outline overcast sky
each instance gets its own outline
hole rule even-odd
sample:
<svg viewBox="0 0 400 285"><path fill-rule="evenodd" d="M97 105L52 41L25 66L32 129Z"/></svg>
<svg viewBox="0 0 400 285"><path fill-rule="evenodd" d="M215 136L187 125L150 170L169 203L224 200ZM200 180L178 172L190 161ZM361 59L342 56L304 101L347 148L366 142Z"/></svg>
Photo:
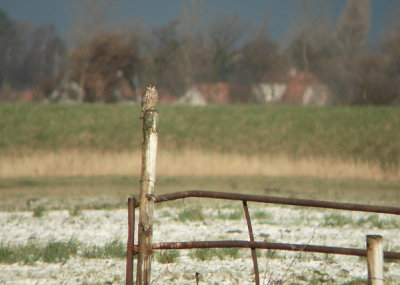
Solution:
<svg viewBox="0 0 400 285"><path fill-rule="evenodd" d="M268 14L269 32L272 38L281 43L286 40L301 10L301 2L293 0L204 0L202 19L205 23L210 15L217 12L232 14L237 14L244 20L250 20L253 25L258 25ZM70 34L73 5L80 0L0 0L0 7L8 13L11 18L26 22L34 26L53 23L61 37L67 41L71 39ZM120 24L140 20L148 27L160 26L177 17L182 13L182 4L190 4L189 0L115 0L115 12L109 17L112 22ZM393 12L399 5L400 0L371 0L371 15L372 21L370 38L374 39L382 33L388 18L393 16ZM336 21L346 2L345 0L329 0L332 17ZM310 0L311 3L324 0Z"/></svg>

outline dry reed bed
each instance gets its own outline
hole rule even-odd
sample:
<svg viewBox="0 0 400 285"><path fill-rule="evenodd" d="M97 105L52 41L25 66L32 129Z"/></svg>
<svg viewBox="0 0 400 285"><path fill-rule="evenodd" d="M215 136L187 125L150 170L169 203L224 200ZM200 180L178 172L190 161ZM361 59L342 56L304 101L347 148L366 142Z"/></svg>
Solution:
<svg viewBox="0 0 400 285"><path fill-rule="evenodd" d="M347 161L331 158L304 158L294 159L284 154L270 155L256 155L250 156L232 153L225 154L195 150L184 150L179 152L169 151L158 151L157 174L166 176L187 175L194 176L247 175L290 176L310 176L332 178L344 178L349 177L365 179L393 179L397 180L400 176L400 168L389 173L384 171L376 164ZM81 176L104 175L139 175L141 170L141 154L140 150L132 151L100 151L64 150L55 152L47 151L37 151L21 155L3 155L0 159L0 178L7 178L41 176L69 176L77 175Z"/></svg>

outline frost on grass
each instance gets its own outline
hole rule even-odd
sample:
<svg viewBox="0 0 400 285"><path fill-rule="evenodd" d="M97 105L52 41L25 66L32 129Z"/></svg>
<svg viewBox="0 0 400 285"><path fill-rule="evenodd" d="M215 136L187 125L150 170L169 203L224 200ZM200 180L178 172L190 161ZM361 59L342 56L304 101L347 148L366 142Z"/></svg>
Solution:
<svg viewBox="0 0 400 285"><path fill-rule="evenodd" d="M121 284L125 282L125 262L127 231L127 210L87 210L78 208L64 211L48 211L40 217L34 217L32 212L0 212L0 284L11 280L21 283L46 283L50 282L74 284L91 283L106 283ZM305 243L334 246L365 248L365 235L370 234L383 234L385 250L400 251L400 237L398 233L399 217L362 213L356 213L306 209L291 207L264 206L252 204L249 207L256 241L264 241L294 243ZM153 284L182 284L195 282L195 272L199 273L200 281L207 285L214 281L220 284L254 284L253 266L250 249L203 249L201 250L169 250L156 252L153 260L152 271ZM240 205L233 204L229 207L224 206L190 205L183 207L156 207L153 242L217 240L248 240L247 226ZM271 250L257 250L260 276L263 283L282 281L299 284L319 284L323 283L350 284L353 280L363 281L367 276L367 268L366 261L357 257ZM385 278L394 285L400 283L400 269L399 262L385 260Z"/></svg>

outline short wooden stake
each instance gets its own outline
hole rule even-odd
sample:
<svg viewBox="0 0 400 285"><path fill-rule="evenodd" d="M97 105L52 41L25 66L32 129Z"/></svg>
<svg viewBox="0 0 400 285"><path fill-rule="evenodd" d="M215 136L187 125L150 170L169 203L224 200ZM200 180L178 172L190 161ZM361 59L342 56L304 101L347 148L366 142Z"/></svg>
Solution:
<svg viewBox="0 0 400 285"><path fill-rule="evenodd" d="M143 120L143 131L142 154L142 165L139 200L140 202L139 213L138 236L138 255L136 281L136 285L146 285L150 284L151 276L152 240L153 230L154 187L155 183L156 157L158 138L157 128L158 118L158 114L155 110L151 109L145 112Z"/></svg>
<svg viewBox="0 0 400 285"><path fill-rule="evenodd" d="M367 235L366 240L367 238L367 251L368 273L368 285L384 285L383 268L383 240L382 236L378 235Z"/></svg>

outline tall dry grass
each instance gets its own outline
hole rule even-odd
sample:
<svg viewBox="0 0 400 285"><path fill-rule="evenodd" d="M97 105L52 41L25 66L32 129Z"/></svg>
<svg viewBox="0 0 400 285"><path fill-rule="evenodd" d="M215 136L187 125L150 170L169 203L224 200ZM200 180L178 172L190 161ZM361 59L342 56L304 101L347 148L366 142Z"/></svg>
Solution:
<svg viewBox="0 0 400 285"><path fill-rule="evenodd" d="M248 175L289 176L309 176L333 178L340 178L347 177L373 179L399 179L400 171L385 172L376 164L346 162L331 158L309 158L293 159L284 154L276 155L261 155L249 156L238 154L225 154L193 150L177 151L159 151L157 159L157 175L172 176ZM3 155L0 159L0 178L43 176L69 176L116 175L139 175L141 170L141 151L123 151L119 152L111 151L102 152L98 151L65 150L56 152L38 151L22 155Z"/></svg>

